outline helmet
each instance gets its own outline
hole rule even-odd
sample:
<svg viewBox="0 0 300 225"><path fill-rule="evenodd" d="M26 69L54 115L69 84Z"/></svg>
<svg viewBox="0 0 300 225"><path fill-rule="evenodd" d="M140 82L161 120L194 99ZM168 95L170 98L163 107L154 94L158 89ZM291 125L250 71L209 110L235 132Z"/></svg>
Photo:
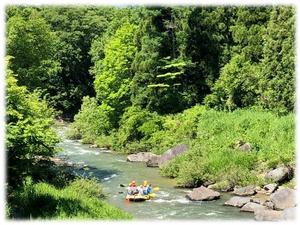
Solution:
<svg viewBox="0 0 300 225"><path fill-rule="evenodd" d="M148 184L146 180L143 182L143 186L147 186L147 184Z"/></svg>
<svg viewBox="0 0 300 225"><path fill-rule="evenodd" d="M130 182L132 183L129 184L129 186L136 186L136 182L134 180Z"/></svg>

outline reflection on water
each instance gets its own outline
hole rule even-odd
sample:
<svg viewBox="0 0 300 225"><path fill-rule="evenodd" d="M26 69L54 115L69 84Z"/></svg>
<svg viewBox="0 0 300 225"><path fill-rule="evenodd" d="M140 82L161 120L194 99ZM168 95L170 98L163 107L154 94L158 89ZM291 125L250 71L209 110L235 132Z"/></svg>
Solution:
<svg viewBox="0 0 300 225"><path fill-rule="evenodd" d="M157 168L148 168L142 163L134 163L126 162L126 156L114 153L101 149L91 149L86 145L82 144L77 141L65 140L59 145L64 149L57 156L67 158L67 161L81 165L74 168L74 173L87 177L95 177L98 181L102 183L103 190L108 196L107 201L112 204L132 214L137 219L219 219L223 220L234 219L244 220L249 219L253 219L253 214L239 212L239 209L234 207L226 207L222 205L230 196L227 194L223 194L220 200L207 202L191 202L184 197L191 190L187 189L180 189L174 188L174 180L166 178L160 176ZM135 180L140 184L143 180L147 180L155 187L159 187L159 191L156 192L156 197L152 200L137 203L133 202L129 202L125 200L126 187L121 187L120 184L126 186L131 180Z"/></svg>

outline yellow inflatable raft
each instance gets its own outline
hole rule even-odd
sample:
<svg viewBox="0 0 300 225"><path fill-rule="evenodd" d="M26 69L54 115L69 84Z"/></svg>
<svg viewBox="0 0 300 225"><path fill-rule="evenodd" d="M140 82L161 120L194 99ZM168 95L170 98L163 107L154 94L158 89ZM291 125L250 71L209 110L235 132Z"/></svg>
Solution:
<svg viewBox="0 0 300 225"><path fill-rule="evenodd" d="M146 195L128 195L126 196L126 200L137 202L139 202L149 200L155 197L155 194L153 193Z"/></svg>

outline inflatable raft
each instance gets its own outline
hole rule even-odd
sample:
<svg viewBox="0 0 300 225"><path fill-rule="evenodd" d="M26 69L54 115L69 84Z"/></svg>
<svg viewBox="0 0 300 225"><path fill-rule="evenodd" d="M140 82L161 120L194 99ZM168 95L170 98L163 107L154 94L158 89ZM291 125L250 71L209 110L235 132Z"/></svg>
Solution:
<svg viewBox="0 0 300 225"><path fill-rule="evenodd" d="M129 201L140 202L144 201L149 200L155 197L155 194L153 193L146 195L127 195L125 199Z"/></svg>

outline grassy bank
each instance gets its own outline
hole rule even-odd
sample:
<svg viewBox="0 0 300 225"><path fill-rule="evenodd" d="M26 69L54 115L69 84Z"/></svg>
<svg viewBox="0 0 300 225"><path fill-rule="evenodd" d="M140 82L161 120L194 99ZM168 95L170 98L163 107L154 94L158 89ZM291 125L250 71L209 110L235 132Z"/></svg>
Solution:
<svg viewBox="0 0 300 225"><path fill-rule="evenodd" d="M12 214L13 210L16 217L19 218L48 219L125 219L129 219L132 217L123 211L108 204L104 200L104 196L99 185L96 181L83 179L76 179L69 184L62 188L56 187L48 183L43 182L33 183L29 176L25 181L23 187L13 192L10 198L10 205L8 214Z"/></svg>
<svg viewBox="0 0 300 225"><path fill-rule="evenodd" d="M189 151L173 160L161 169L162 174L176 179L179 186L198 186L205 182L212 182L221 187L252 184L262 185L266 182L263 177L264 172L279 165L295 166L295 127L294 114L283 116L278 116L273 113L255 109L239 110L232 112L225 112L208 109L202 106L196 106L177 114L163 116L135 107L128 108L120 121L119 129L113 131L108 135L104 135L101 131L93 132L85 132L81 127L89 127L85 120L75 120L71 134L80 137L87 142L109 147L114 150L129 153L144 151L149 151L159 154L180 143L186 143L189 147ZM251 144L251 151L240 151L240 146L245 143ZM80 113L82 117L86 113L84 109ZM100 135L93 135L98 132Z"/></svg>

